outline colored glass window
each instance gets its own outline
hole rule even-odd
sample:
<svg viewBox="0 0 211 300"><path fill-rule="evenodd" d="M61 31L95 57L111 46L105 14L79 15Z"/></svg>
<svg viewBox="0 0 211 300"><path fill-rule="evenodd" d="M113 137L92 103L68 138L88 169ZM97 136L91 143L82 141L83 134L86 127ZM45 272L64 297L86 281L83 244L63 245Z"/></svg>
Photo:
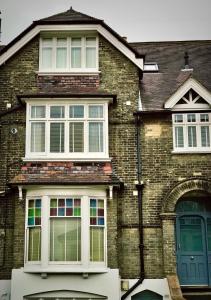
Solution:
<svg viewBox="0 0 211 300"><path fill-rule="evenodd" d="M30 199L28 202L28 226L42 225L41 224L41 199Z"/></svg>
<svg viewBox="0 0 211 300"><path fill-rule="evenodd" d="M52 198L50 202L50 216L53 217L80 217L81 215L81 199L77 198L76 199L70 198L65 199L63 198L57 198L59 199Z"/></svg>
<svg viewBox="0 0 211 300"><path fill-rule="evenodd" d="M90 225L95 225L104 226L104 200L102 199L90 199Z"/></svg>

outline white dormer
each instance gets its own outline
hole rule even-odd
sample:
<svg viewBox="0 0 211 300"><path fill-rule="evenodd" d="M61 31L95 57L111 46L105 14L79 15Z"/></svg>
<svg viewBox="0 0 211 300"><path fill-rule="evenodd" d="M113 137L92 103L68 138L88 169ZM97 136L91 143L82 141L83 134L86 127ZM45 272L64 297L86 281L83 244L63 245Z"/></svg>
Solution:
<svg viewBox="0 0 211 300"><path fill-rule="evenodd" d="M174 111L201 110L206 110L211 108L211 93L203 86L196 80L192 78L189 78L166 102L164 106L167 109L176 110Z"/></svg>

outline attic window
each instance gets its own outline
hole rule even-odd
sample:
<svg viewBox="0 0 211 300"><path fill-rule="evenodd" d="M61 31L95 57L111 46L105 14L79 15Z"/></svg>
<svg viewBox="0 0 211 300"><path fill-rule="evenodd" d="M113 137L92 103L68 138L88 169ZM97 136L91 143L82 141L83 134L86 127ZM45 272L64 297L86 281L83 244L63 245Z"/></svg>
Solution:
<svg viewBox="0 0 211 300"><path fill-rule="evenodd" d="M144 72L157 72L159 71L158 64L155 62L146 62L148 63L144 63Z"/></svg>
<svg viewBox="0 0 211 300"><path fill-rule="evenodd" d="M87 72L85 71L92 72L98 70L98 41L96 36L79 36L74 35L74 36L41 38L40 43L40 49L39 70L42 72Z"/></svg>

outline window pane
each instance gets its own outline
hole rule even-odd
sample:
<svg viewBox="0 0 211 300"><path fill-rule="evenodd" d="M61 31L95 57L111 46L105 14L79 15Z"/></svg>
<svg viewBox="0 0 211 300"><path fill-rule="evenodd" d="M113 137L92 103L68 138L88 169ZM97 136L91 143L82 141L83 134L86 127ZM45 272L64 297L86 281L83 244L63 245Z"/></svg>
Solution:
<svg viewBox="0 0 211 300"><path fill-rule="evenodd" d="M71 67L74 68L80 68L81 66L81 48L73 48L72 46L71 53Z"/></svg>
<svg viewBox="0 0 211 300"><path fill-rule="evenodd" d="M45 106L31 106L31 118L45 118Z"/></svg>
<svg viewBox="0 0 211 300"><path fill-rule="evenodd" d="M203 251L202 234L201 229L202 231L202 226L200 218L191 218L187 219L185 218L181 218L180 221L180 250L183 251L192 251L190 252L197 251Z"/></svg>
<svg viewBox="0 0 211 300"><path fill-rule="evenodd" d="M50 126L50 152L64 152L64 123L51 123Z"/></svg>
<svg viewBox="0 0 211 300"><path fill-rule="evenodd" d="M181 114L176 115L174 117L175 123L182 123L183 121L183 115Z"/></svg>
<svg viewBox="0 0 211 300"><path fill-rule="evenodd" d="M104 261L104 228L100 227L90 227L90 261Z"/></svg>
<svg viewBox="0 0 211 300"><path fill-rule="evenodd" d="M72 152L83 152L84 150L84 124L82 123L70 123L69 126L69 151Z"/></svg>
<svg viewBox="0 0 211 300"><path fill-rule="evenodd" d="M90 38L86 38L86 46L96 47L96 38L94 37L88 37Z"/></svg>
<svg viewBox="0 0 211 300"><path fill-rule="evenodd" d="M196 133L196 126L188 126L188 146L191 147L195 147L197 146Z"/></svg>
<svg viewBox="0 0 211 300"><path fill-rule="evenodd" d="M69 114L70 118L83 118L84 116L84 106L80 105L76 105L74 106L70 106L69 110Z"/></svg>
<svg viewBox="0 0 211 300"><path fill-rule="evenodd" d="M86 48L86 67L89 68L95 68L96 66L96 49L94 48Z"/></svg>
<svg viewBox="0 0 211 300"><path fill-rule="evenodd" d="M50 219L50 260L53 261L65 261L65 223L66 223L65 219Z"/></svg>
<svg viewBox="0 0 211 300"><path fill-rule="evenodd" d="M28 228L29 235L28 238L28 261L40 261L41 259L41 228L39 227Z"/></svg>
<svg viewBox="0 0 211 300"><path fill-rule="evenodd" d="M81 47L81 38L72 38L71 44L72 42L72 47Z"/></svg>
<svg viewBox="0 0 211 300"><path fill-rule="evenodd" d="M204 147L209 147L210 145L210 136L209 127L207 126L201 126L201 146Z"/></svg>
<svg viewBox="0 0 211 300"><path fill-rule="evenodd" d="M81 261L81 222L80 218L52 218L50 221L50 261Z"/></svg>
<svg viewBox="0 0 211 300"><path fill-rule="evenodd" d="M209 115L207 114L200 114L200 121L203 122L208 122L209 120Z"/></svg>
<svg viewBox="0 0 211 300"><path fill-rule="evenodd" d="M94 123L95 122L90 122L89 125L89 152L103 152L103 123L98 122Z"/></svg>
<svg viewBox="0 0 211 300"><path fill-rule="evenodd" d="M196 122L196 115L194 114L188 114L187 117L187 121L190 122Z"/></svg>
<svg viewBox="0 0 211 300"><path fill-rule="evenodd" d="M67 66L67 49L65 48L57 48L56 61L56 67L59 68L66 68Z"/></svg>
<svg viewBox="0 0 211 300"><path fill-rule="evenodd" d="M66 222L66 252L67 250L66 256L66 260L69 261L80 261L81 259L81 222L80 218L68 218Z"/></svg>
<svg viewBox="0 0 211 300"><path fill-rule="evenodd" d="M43 48L42 51L42 68L48 69L52 68L52 48Z"/></svg>
<svg viewBox="0 0 211 300"><path fill-rule="evenodd" d="M67 43L67 39L65 38L57 38L57 46L60 47L65 47L66 49Z"/></svg>
<svg viewBox="0 0 211 300"><path fill-rule="evenodd" d="M52 47L52 39L50 38L44 38L46 39L42 39L42 46L45 47Z"/></svg>
<svg viewBox="0 0 211 300"><path fill-rule="evenodd" d="M31 152L45 152L45 123L41 122L43 123L32 123L31 126Z"/></svg>
<svg viewBox="0 0 211 300"><path fill-rule="evenodd" d="M89 118L103 118L103 106L95 105L97 106L89 106Z"/></svg>
<svg viewBox="0 0 211 300"><path fill-rule="evenodd" d="M64 108L65 110L64 106L51 106L50 111L50 117L53 118L64 118Z"/></svg>
<svg viewBox="0 0 211 300"><path fill-rule="evenodd" d="M175 127L175 145L177 148L182 147L184 147L184 138L183 131L183 127Z"/></svg>

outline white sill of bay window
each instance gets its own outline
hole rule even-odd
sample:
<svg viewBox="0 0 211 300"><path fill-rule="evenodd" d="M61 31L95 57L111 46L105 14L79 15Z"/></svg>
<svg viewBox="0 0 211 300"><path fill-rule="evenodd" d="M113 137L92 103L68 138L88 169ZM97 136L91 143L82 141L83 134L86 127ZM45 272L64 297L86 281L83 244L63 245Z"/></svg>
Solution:
<svg viewBox="0 0 211 300"><path fill-rule="evenodd" d="M84 76L97 75L101 73L101 72L96 69L97 70L83 69L85 70L81 70L73 71L75 70L61 71L56 70L48 71L41 70L34 72L39 76L71 76L69 75L74 76L86 75Z"/></svg>
<svg viewBox="0 0 211 300"><path fill-rule="evenodd" d="M107 273L109 270L110 269L106 267L101 265L100 267L99 265L93 266L93 265L87 268L79 266L79 267L74 266L76 265L62 265L60 264L59 266L51 265L53 266L46 267L42 267L39 265L32 265L24 266L23 271L26 273Z"/></svg>
<svg viewBox="0 0 211 300"><path fill-rule="evenodd" d="M65 158L53 157L55 158L49 157L42 158L38 157L24 157L23 156L22 161L27 162L35 162L33 161L40 162L38 161L43 162L49 161L56 162L70 161L77 162L109 162L113 159L108 157L102 158L98 157L94 158L88 158L84 157L80 158Z"/></svg>

